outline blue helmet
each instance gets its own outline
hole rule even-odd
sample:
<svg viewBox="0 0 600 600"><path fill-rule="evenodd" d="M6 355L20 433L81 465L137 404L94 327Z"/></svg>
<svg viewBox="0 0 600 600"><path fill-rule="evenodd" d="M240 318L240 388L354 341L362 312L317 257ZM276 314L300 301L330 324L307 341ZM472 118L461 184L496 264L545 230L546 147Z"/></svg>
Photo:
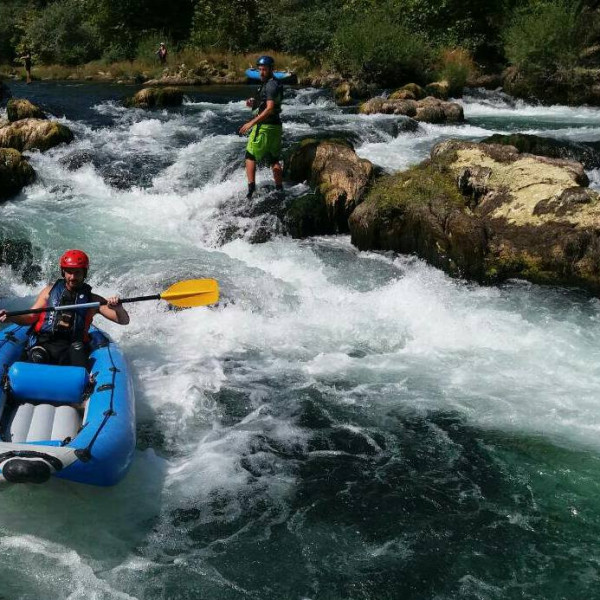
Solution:
<svg viewBox="0 0 600 600"><path fill-rule="evenodd" d="M258 58L256 64L259 66L265 66L272 67L275 65L275 61L273 57L267 55L263 55Z"/></svg>

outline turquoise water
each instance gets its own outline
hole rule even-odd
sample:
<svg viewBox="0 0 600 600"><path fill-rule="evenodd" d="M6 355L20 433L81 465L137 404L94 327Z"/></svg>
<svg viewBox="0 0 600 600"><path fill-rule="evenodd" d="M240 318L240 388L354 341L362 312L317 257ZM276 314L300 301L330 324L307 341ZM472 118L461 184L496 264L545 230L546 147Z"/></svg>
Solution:
<svg viewBox="0 0 600 600"><path fill-rule="evenodd" d="M100 489L63 482L1 488L0 537L2 598L278 599L570 599L596 596L599 563L600 333L599 301L578 291L534 286L518 281L490 289L452 279L413 257L357 252L344 235L299 241L279 235L278 219L244 203L243 140L234 133L244 119L246 88L194 89L181 110L149 112L122 110L117 100L129 90L110 86L38 83L13 89L39 102L76 131L73 145L30 156L39 181L2 207L2 229L32 241L44 277L30 286L8 269L0 269L0 295L13 307L29 301L43 282L56 276L55 259L66 247L83 247L92 255L91 284L102 294L134 295L158 292L179 279L214 276L221 282L222 300L218 307L177 312L149 303L132 305L130 327L105 326L126 351L134 376L138 417L138 448L131 472L117 488ZM477 140L498 131L542 132L579 141L599 139L600 113L597 109L513 105L498 95L465 98L466 126L423 125L411 133L398 118L355 115L335 107L322 91L288 91L285 108L287 144L316 131L351 134L359 153L391 172L424 158L434 142L451 136ZM258 202L269 192L269 172L261 170ZM288 197L304 192L301 185L287 188Z"/></svg>

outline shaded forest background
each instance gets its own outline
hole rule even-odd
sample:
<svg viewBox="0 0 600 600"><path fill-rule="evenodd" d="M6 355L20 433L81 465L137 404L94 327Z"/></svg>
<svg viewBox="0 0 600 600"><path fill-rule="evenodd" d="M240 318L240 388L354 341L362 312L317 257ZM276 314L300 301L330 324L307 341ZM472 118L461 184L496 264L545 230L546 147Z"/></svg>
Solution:
<svg viewBox="0 0 600 600"><path fill-rule="evenodd" d="M171 53L187 49L240 53L271 50L303 57L311 65L384 86L410 81L423 82L438 77L461 83L476 66L482 71L498 72L511 66L532 80L566 77L573 69L597 67L600 63L600 2L563 0L474 0L118 0L2 0L0 4L0 63L14 63L27 47L31 50L35 64L78 65L92 61L111 62L153 58L159 41L165 41Z"/></svg>

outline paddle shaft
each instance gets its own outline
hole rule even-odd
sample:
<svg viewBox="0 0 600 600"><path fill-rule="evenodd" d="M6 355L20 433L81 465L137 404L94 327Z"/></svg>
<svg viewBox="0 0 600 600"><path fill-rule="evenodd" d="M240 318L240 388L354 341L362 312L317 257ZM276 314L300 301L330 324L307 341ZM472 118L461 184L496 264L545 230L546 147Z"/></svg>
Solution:
<svg viewBox="0 0 600 600"><path fill-rule="evenodd" d="M89 303L85 303L72 305L66 305L54 307L53 306L34 309L27 309L7 312L6 316L10 317L28 314L36 314L46 312L55 312L69 310L95 308L99 308L101 304L100 302L93 302ZM158 300L162 299L160 294L155 294L153 295L143 296L121 299L120 304L141 301Z"/></svg>

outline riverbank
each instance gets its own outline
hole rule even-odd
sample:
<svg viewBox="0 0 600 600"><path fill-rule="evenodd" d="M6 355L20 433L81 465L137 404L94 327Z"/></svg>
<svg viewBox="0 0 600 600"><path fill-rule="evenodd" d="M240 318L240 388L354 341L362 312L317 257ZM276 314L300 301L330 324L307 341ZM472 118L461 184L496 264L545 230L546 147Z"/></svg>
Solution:
<svg viewBox="0 0 600 600"><path fill-rule="evenodd" d="M154 57L144 60L122 61L109 63L99 60L80 65L34 65L32 69L32 79L44 81L94 81L129 84L134 83L140 84L155 80L171 79L179 85L238 84L246 82L245 70L249 67L254 66L258 53L239 54L185 50L169 55L166 66L161 65ZM323 69L312 65L303 57L268 51L274 57L278 69L293 71L304 84L324 75ZM0 78L16 80L25 80L25 72L22 65L15 65L0 64Z"/></svg>

